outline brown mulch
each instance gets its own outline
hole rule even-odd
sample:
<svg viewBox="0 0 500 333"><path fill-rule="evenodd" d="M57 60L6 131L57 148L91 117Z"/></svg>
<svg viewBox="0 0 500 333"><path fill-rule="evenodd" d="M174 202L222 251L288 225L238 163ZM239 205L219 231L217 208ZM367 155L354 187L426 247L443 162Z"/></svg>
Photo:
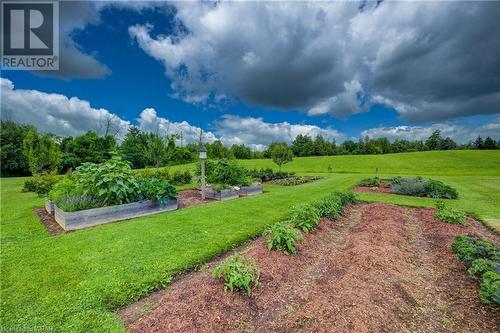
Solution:
<svg viewBox="0 0 500 333"><path fill-rule="evenodd" d="M362 203L347 208L345 215L333 223L324 219L315 232L304 236L297 256L286 256L276 251L268 251L262 238L255 240L241 250L244 255L255 259L261 271L260 284L250 298L240 292L224 293L222 281L211 278L210 272L220 259L209 264L204 270L190 273L176 280L171 286L121 310L120 314L131 332L239 332L246 331L271 332L498 332L500 328L500 313L480 302L477 282L469 278L465 268L451 251L450 245L455 235L470 233L499 242L498 238L477 221L470 219L466 228L433 220L433 208L414 209L375 203Z"/></svg>
<svg viewBox="0 0 500 333"><path fill-rule="evenodd" d="M34 211L39 218L41 222L46 228L50 235L58 235L66 232L55 220L53 216L46 212L45 208L34 208Z"/></svg>
<svg viewBox="0 0 500 333"><path fill-rule="evenodd" d="M193 190L184 190L179 192L178 205L179 208L184 208L196 205L208 203L213 201L215 200L209 199L202 200L201 195L201 190L195 189L191 189Z"/></svg>
<svg viewBox="0 0 500 333"><path fill-rule="evenodd" d="M360 186L356 186L355 188L354 186L354 191L362 192L377 193L396 194L397 194L394 190L389 187L384 187L382 186L378 187Z"/></svg>

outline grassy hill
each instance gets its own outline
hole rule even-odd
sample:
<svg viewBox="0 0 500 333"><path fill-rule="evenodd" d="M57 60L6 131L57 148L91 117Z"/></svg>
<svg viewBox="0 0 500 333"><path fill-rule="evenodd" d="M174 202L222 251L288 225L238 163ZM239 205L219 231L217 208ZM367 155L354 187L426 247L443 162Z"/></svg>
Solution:
<svg viewBox="0 0 500 333"><path fill-rule="evenodd" d="M284 169L301 173L323 173L324 179L313 183L294 187L266 185L264 195L191 207L186 209L118 222L56 236L50 236L34 214L33 207L43 207L43 200L32 193L21 193L23 178L0 178L1 200L0 204L1 284L0 320L4 327L39 327L61 332L124 332L125 328L115 312L118 307L132 302L156 289L164 287L172 275L181 272L258 234L268 225L283 217L291 205L314 200L332 191L351 188L362 178L372 176L377 168L381 177L396 175L422 175L442 180L458 189L461 198L448 202L452 206L469 212L498 227L500 220L500 151L456 151L452 152L429 152L383 155L297 158ZM364 200L415 206L434 206L434 199L371 193L361 193L360 198ZM249 168L274 166L271 160L248 160L240 162ZM193 168L194 164L172 167L176 169ZM332 165L334 173L328 174L328 165Z"/></svg>
<svg viewBox="0 0 500 333"><path fill-rule="evenodd" d="M300 157L285 165L283 170L301 173L327 173L330 165L334 173L362 173L366 174L375 173L377 168L379 173L384 174L454 175L500 175L500 150L490 151L466 150L462 151L437 151L391 154L379 155L352 155L309 157ZM271 167L277 168L270 159L260 159L258 160L243 160L239 161L245 166L251 168Z"/></svg>

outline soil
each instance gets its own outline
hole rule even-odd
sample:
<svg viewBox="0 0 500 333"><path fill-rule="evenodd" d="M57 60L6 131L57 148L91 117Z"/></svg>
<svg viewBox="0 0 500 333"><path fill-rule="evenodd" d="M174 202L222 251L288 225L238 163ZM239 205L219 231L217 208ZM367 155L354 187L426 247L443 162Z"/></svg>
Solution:
<svg viewBox="0 0 500 333"><path fill-rule="evenodd" d="M379 193L393 194L397 194L396 192L389 187L382 187L384 186L377 187L361 186L357 186L353 189L356 191L360 192Z"/></svg>
<svg viewBox="0 0 500 333"><path fill-rule="evenodd" d="M178 207L180 208L184 208L196 205L208 203L215 200L209 199L202 200L201 195L201 190L195 189L192 190L187 190L181 191L179 192L179 196Z"/></svg>
<svg viewBox="0 0 500 333"><path fill-rule="evenodd" d="M344 215L334 222L324 219L315 232L305 235L296 256L287 256L279 252L268 251L262 238L258 238L239 250L246 256L255 259L261 272L260 283L249 298L242 292L223 292L223 282L210 276L211 269L220 262L220 258L174 281L172 285L120 310L120 315L131 332L139 332L375 332L500 332L500 311L480 303L478 283L468 277L465 267L455 256L449 248L456 234L473 234L498 242L498 238L476 220L469 219L466 228L433 220L434 209L428 208L408 208L375 203L361 203L347 208Z"/></svg>
<svg viewBox="0 0 500 333"><path fill-rule="evenodd" d="M45 208L35 208L34 211L36 213L39 218L41 222L46 228L50 235L56 235L61 234L66 232L55 220L53 216L46 212Z"/></svg>

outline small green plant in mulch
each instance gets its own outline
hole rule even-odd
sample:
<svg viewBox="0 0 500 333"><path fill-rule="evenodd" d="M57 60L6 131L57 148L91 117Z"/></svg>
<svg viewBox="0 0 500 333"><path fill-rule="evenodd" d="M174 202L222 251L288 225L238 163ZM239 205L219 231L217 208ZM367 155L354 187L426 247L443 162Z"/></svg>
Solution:
<svg viewBox="0 0 500 333"><path fill-rule="evenodd" d="M290 220L293 225L294 226L301 229L306 233L312 231L320 221L320 213L316 207L312 205L308 204L303 204L301 205L295 206L291 209L290 214Z"/></svg>
<svg viewBox="0 0 500 333"><path fill-rule="evenodd" d="M263 235L266 239L268 249L270 250L274 249L278 251L281 251L288 255L289 254L295 255L297 252L297 243L302 239L300 232L296 229L293 226L289 221L283 221L274 224L264 231Z"/></svg>
<svg viewBox="0 0 500 333"><path fill-rule="evenodd" d="M445 205L445 203L441 201L436 201L436 211L433 217L438 220L453 224L464 225L467 217L467 215L465 212L453 209Z"/></svg>
<svg viewBox="0 0 500 333"><path fill-rule="evenodd" d="M240 254L236 253L225 260L212 271L212 276L216 278L224 278L224 290L227 291L242 290L246 291L247 295L250 296L253 289L258 286L259 278L260 274L255 261L251 259L246 258Z"/></svg>
<svg viewBox="0 0 500 333"><path fill-rule="evenodd" d="M469 276L480 281L480 297L483 303L500 306L500 246L488 241L469 235L467 236L457 236L452 245L452 250L457 256L468 268Z"/></svg>

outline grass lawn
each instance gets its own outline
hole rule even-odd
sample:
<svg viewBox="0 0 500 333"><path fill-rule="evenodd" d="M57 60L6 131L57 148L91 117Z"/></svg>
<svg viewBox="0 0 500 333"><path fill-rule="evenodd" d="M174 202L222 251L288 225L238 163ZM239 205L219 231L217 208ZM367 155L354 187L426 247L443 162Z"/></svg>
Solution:
<svg viewBox="0 0 500 333"><path fill-rule="evenodd" d="M365 162L358 156L296 159L285 168L300 173L325 172L331 160L335 171L345 171L352 165L352 174L340 173L324 174L325 180L296 187L266 186L264 195L223 202L219 202L101 226L57 236L49 236L32 211L33 207L41 207L44 200L31 193L21 193L23 178L1 179L1 321L0 330L6 330L13 327L51 329L62 332L121 332L125 329L113 311L121 305L130 303L153 290L167 285L171 276L224 251L260 233L265 226L281 218L292 204L313 200L333 190L350 188L362 178L372 175L376 166L381 176L400 175L431 175L456 187L462 197L450 204L474 214L480 218L497 224L500 218L500 152L455 152L419 153L365 157ZM417 206L431 206L435 201L430 199L379 194L363 193L361 199ZM248 165L273 165L269 160L245 161ZM391 164L399 156L404 162Z"/></svg>

